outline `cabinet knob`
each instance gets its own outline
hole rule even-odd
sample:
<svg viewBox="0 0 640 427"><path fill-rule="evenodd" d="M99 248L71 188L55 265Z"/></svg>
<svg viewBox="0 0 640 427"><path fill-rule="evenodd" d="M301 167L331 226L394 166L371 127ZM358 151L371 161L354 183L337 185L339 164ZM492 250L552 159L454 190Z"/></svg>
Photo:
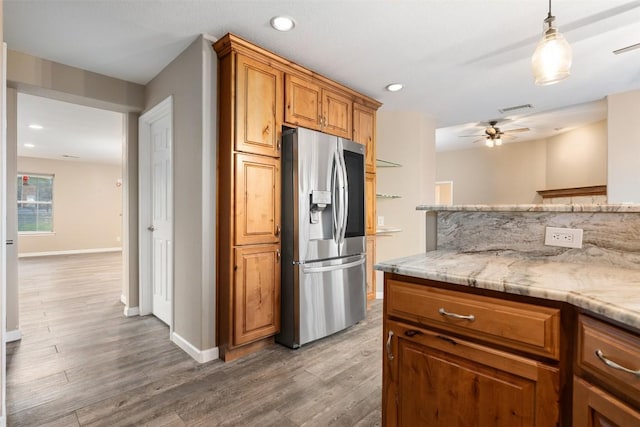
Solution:
<svg viewBox="0 0 640 427"><path fill-rule="evenodd" d="M280 225L276 225L275 234L276 237L279 237L281 232L281 228Z"/></svg>
<svg viewBox="0 0 640 427"><path fill-rule="evenodd" d="M279 249L276 252L276 262L279 263L281 258L281 253Z"/></svg>

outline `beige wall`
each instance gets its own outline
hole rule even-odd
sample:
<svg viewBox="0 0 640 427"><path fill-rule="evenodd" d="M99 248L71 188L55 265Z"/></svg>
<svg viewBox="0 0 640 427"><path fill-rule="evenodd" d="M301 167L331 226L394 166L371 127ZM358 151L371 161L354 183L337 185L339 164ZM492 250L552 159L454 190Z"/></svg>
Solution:
<svg viewBox="0 0 640 427"><path fill-rule="evenodd" d="M144 86L54 62L15 51L9 50L7 62L7 82L10 87L15 87L21 92L57 99L63 101L120 112L141 111L144 106Z"/></svg>
<svg viewBox="0 0 640 427"><path fill-rule="evenodd" d="M384 216L385 225L401 228L401 232L386 236L379 236L376 240L376 260L381 261L422 252L425 246L425 228L424 213L415 210L416 206L422 204L433 203L435 191L435 124L431 119L417 112L393 112L379 111L377 115L377 158L400 164L402 167L390 168L377 168L377 193L401 195L396 199L377 199L377 216ZM378 281L377 290L382 291L382 282Z"/></svg>
<svg viewBox="0 0 640 427"><path fill-rule="evenodd" d="M12 240L15 244L6 246L6 276L7 284L6 293L7 301L18 301L18 271L17 267L18 247L17 220L17 205L11 202L17 199L17 181L14 179L7 179L6 186L6 191L7 211L6 220L7 232L6 239ZM7 88L6 95L6 117L7 121L6 138L7 145L6 150L7 157L6 170L6 177L13 177L17 176L17 91L11 88ZM19 331L19 308L17 303L15 304L7 304L6 322L6 331Z"/></svg>
<svg viewBox="0 0 640 427"><path fill-rule="evenodd" d="M610 203L640 203L640 89L623 93L608 95L608 103L608 199Z"/></svg>
<svg viewBox="0 0 640 427"><path fill-rule="evenodd" d="M603 120L547 139L546 172L546 185L544 189L554 189L601 185L607 185L607 121Z"/></svg>
<svg viewBox="0 0 640 427"><path fill-rule="evenodd" d="M123 251L123 289L122 294L126 308L137 307L139 303L138 234L138 127L139 113L124 113L123 162L122 166L123 180L123 201L122 243Z"/></svg>
<svg viewBox="0 0 640 427"><path fill-rule="evenodd" d="M22 157L18 157L17 167L18 173L35 174L54 174L53 205L54 233L33 235L29 234L18 234L18 251L20 255L45 252L76 251L121 247L122 195L122 187L116 187L116 181L122 177L122 165L114 165Z"/></svg>
<svg viewBox="0 0 640 427"><path fill-rule="evenodd" d="M215 90L217 79L217 64L210 40L200 37L173 61L147 85L145 107L147 111L171 94L173 98L173 178L174 204L174 332L200 350L215 348L215 256L212 248L215 241L215 179L216 103Z"/></svg>
<svg viewBox="0 0 640 427"><path fill-rule="evenodd" d="M487 148L477 148L461 150L439 152L436 156L436 181L453 181L453 204L503 204L516 203L520 204L537 203L542 202L535 191L545 189L546 153L546 140L506 144L491 149Z"/></svg>

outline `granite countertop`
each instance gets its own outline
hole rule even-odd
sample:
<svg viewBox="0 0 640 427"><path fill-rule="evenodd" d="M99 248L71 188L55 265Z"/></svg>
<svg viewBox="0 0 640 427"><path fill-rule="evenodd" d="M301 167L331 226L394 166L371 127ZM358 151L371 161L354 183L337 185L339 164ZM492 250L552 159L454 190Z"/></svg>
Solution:
<svg viewBox="0 0 640 427"><path fill-rule="evenodd" d="M640 204L603 204L599 205L595 204L514 204L510 205L507 204L503 205L418 205L415 210L423 211L460 212L464 211L469 212L608 212L613 213L640 212Z"/></svg>
<svg viewBox="0 0 640 427"><path fill-rule="evenodd" d="M378 263L375 268L382 271L466 286L571 303L578 307L640 330L640 270L606 266L553 261L520 257L488 252L478 253L467 253L456 251L436 250L425 253Z"/></svg>

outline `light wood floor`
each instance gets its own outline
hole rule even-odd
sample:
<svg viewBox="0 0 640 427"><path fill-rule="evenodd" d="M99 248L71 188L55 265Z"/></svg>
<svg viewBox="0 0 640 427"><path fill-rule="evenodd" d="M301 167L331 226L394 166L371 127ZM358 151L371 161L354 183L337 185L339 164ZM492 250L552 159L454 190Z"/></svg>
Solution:
<svg viewBox="0 0 640 427"><path fill-rule="evenodd" d="M120 300L121 286L121 254L97 254L23 259L19 261L20 285L20 328L24 339L7 345L7 411L9 426L122 426L126 425L175 426L373 426L380 425L381 379L381 302L374 302L366 320L348 330L295 350L275 345L259 353L225 364L219 361L199 365L170 341L167 327L153 316L125 318Z"/></svg>

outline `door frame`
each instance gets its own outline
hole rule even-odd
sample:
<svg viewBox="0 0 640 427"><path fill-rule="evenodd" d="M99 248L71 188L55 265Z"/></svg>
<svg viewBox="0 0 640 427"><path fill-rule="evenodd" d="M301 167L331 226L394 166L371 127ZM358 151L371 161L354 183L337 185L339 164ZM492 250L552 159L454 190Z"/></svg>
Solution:
<svg viewBox="0 0 640 427"><path fill-rule="evenodd" d="M138 200L139 213L138 217L139 249L139 315L152 315L153 304L152 287L152 259L151 255L152 245L152 236L147 227L152 223L151 176L152 160L151 155L152 151L151 144L151 127L154 122L168 115L170 118L169 122L171 138L170 159L172 174L171 178L172 186L170 197L173 197L173 149L174 145L173 136L173 97L170 95L139 117L139 141L138 174L139 185ZM168 332L173 333L174 327L173 323L175 307L174 277L171 277L171 312ZM172 240L174 236L174 221L172 220L171 228ZM174 252L171 256L171 262L174 263ZM171 271L175 271L172 266Z"/></svg>

